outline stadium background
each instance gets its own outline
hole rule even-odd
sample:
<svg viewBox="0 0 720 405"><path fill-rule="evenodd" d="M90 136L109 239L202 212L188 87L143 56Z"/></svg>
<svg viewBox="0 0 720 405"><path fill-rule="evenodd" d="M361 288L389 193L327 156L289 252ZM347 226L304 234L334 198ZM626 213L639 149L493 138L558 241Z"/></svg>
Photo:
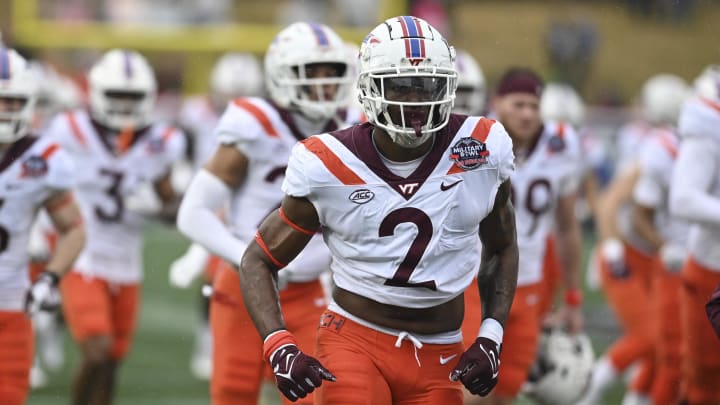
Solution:
<svg viewBox="0 0 720 405"><path fill-rule="evenodd" d="M597 123L599 136L609 135L633 111L629 106L646 78L660 72L673 73L691 81L705 65L720 61L720 31L716 30L720 15L720 2L707 0L549 1L472 1L452 0L443 2L449 29L446 33L451 43L470 52L479 60L490 86L508 65L525 65L538 69L547 79L572 78L590 106L589 124ZM283 8L322 9L324 19L347 40L359 42L376 22L390 16L404 14L423 1L364 0L358 1L376 12L349 19L343 1L222 0L226 10L219 18L190 22L168 22L163 7L191 7L188 0L125 0L126 4L150 3L164 23L154 23L152 13L139 21L67 19L66 6L79 10L98 10L110 0L0 0L0 28L4 41L52 64L77 78L99 52L112 47L136 48L148 56L157 70L162 90L174 96L205 91L208 73L216 57L223 51L248 51L260 55L282 24ZM146 231L145 268L141 316L132 352L121 370L116 405L208 404L207 384L192 377L188 366L197 318L198 287L188 290L171 289L167 281L169 263L183 252L188 242L171 228L151 223ZM66 335L65 343L68 358L62 370L51 373L49 385L32 393L28 405L67 403L70 381L77 362L77 349ZM553 28L579 27L590 39L592 52L576 56L572 69L554 60L548 42ZM597 352L601 352L619 331L599 292L586 291L586 321ZM268 385L263 398L265 404L278 404L273 387ZM595 236L588 230L585 234L585 262ZM606 403L620 403L621 387L617 387Z"/></svg>

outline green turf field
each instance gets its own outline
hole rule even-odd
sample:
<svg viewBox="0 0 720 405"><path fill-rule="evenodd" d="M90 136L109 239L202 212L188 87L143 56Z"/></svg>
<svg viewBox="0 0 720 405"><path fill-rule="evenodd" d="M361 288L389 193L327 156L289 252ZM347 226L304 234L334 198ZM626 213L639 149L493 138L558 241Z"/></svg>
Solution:
<svg viewBox="0 0 720 405"><path fill-rule="evenodd" d="M192 378L189 368L189 360L193 345L194 326L199 316L197 304L198 290L177 290L170 287L167 280L169 263L184 251L188 243L176 231L161 226L151 225L146 233L145 265L146 278L143 287L141 315L133 347L126 363L122 366L117 388L115 405L197 405L209 403L207 383ZM73 371L76 367L78 352L72 341L66 336L66 363L63 369L50 375L50 382L47 387L32 392L27 405L53 405L69 403L69 388ZM601 296L595 293L588 293L586 301L586 322L597 349L602 351L617 334L612 318L605 307ZM262 403L268 405L279 404L273 386L266 386ZM606 401L607 405L620 403L622 390L618 387ZM521 404L531 403L523 400Z"/></svg>

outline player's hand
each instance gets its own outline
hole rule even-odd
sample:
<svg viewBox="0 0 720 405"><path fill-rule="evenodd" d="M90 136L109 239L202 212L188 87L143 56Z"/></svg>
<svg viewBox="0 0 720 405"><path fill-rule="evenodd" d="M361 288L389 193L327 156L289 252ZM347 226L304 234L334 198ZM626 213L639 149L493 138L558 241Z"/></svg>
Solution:
<svg viewBox="0 0 720 405"><path fill-rule="evenodd" d="M499 356L500 350L500 346L491 339L484 337L478 337L474 343L463 353L458 363L450 375L450 381L461 381L470 393L475 395L486 396L490 393L497 383L500 363Z"/></svg>
<svg viewBox="0 0 720 405"><path fill-rule="evenodd" d="M198 276L204 271L209 255L208 250L197 244L192 244L188 249L185 254L173 261L170 266L169 281L171 286L184 289L189 287Z"/></svg>
<svg viewBox="0 0 720 405"><path fill-rule="evenodd" d="M679 273L682 269L685 260L687 256L687 249L682 245L670 243L666 243L660 248L659 253L662 263L666 270L672 273Z"/></svg>
<svg viewBox="0 0 720 405"><path fill-rule="evenodd" d="M59 276L52 272L46 271L41 273L37 280L31 287L26 296L25 308L28 315L32 315L36 313L40 310L52 311L57 309L61 304L60 294L58 288L59 280Z"/></svg>
<svg viewBox="0 0 720 405"><path fill-rule="evenodd" d="M293 402L305 397L322 384L323 380L336 381L336 377L329 371L316 359L307 355L298 349L291 334L285 330L281 330L272 334L265 339L264 352L271 350L268 358L272 367L277 386L284 396Z"/></svg>
<svg viewBox="0 0 720 405"><path fill-rule="evenodd" d="M295 345L287 345L278 349L271 357L271 363L277 386L284 396L293 402L306 396L322 384L322 380L336 381L336 377L322 366L318 360L301 352Z"/></svg>

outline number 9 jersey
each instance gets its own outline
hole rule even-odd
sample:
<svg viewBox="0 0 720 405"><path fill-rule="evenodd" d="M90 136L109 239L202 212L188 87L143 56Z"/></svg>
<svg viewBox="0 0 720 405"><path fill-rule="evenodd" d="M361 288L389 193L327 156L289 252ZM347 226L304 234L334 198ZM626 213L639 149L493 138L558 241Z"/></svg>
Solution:
<svg viewBox="0 0 720 405"><path fill-rule="evenodd" d="M388 170L373 144L371 124L356 125L347 129L311 137L293 148L282 190L288 195L307 198L317 209L325 240L332 254L333 280L337 286L381 303L412 308L424 308L439 305L456 297L468 287L479 268L479 224L492 210L498 186L508 179L514 168L512 142L501 124L485 118L452 114L448 126L435 133L434 146L408 177L401 177Z"/></svg>
<svg viewBox="0 0 720 405"><path fill-rule="evenodd" d="M172 162L180 159L184 153L186 142L182 133L170 126L156 123L135 134L127 149L120 152L111 143L114 137L101 135L92 122L88 113L80 109L57 116L47 129L46 135L59 144L72 158L76 168L76 197L85 221L87 236L86 245L75 263L74 270L88 276L98 277L113 282L123 284L138 283L142 277L142 236L143 216L126 208L124 198L135 193L143 185L152 184L168 174Z"/></svg>

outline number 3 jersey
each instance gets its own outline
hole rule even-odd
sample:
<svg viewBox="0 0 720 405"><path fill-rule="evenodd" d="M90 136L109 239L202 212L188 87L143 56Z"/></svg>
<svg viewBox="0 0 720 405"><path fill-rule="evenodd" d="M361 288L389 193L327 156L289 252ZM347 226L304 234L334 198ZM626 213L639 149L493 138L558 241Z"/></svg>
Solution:
<svg viewBox="0 0 720 405"><path fill-rule="evenodd" d="M517 169L511 178L516 219L519 254L519 264L518 285L522 286L539 282L542 277L542 269L547 239L554 229L555 213L559 199L577 190L582 172L581 149L578 137L569 126L558 122L546 122L542 131L536 142L530 149L525 159L517 159Z"/></svg>
<svg viewBox="0 0 720 405"><path fill-rule="evenodd" d="M259 225L267 215L278 208L284 196L280 184L285 175L288 159L293 146L313 134L303 134L290 113L266 100L258 98L239 98L230 103L222 117L215 132L219 144L233 145L245 155L248 161L247 172L243 184L233 194L230 209L230 225L232 233L246 243L251 243ZM320 235L313 237L302 253L283 270L289 281L298 282L313 280L330 267L330 255ZM339 118L343 127L360 120L360 113L356 110L340 111ZM332 120L323 131L338 129L337 123Z"/></svg>
<svg viewBox="0 0 720 405"><path fill-rule="evenodd" d="M136 134L134 139L124 152L117 153L111 144L115 139L102 136L92 123L89 114L85 111L78 110L57 116L47 130L46 134L65 149L72 157L76 170L76 196L85 221L87 235L85 247L76 261L74 270L86 275L105 279L117 283L138 283L142 278L142 228L144 221L142 215L125 209L125 198L137 190L141 185L155 182L167 174L172 162L181 158L185 148L185 138L179 131L168 125L155 124Z"/></svg>
<svg viewBox="0 0 720 405"><path fill-rule="evenodd" d="M332 254L333 280L337 286L381 303L413 308L431 307L447 302L460 294L468 287L479 268L479 224L493 209L495 197L500 184L510 176L514 167L511 141L502 125L486 118L461 116L452 114L448 126L436 133L433 146L414 172L405 178L392 173L385 165L372 140L373 125L368 124L356 125L344 130L312 137L295 147L291 156L283 189L288 195L307 198L318 212L325 240Z"/></svg>
<svg viewBox="0 0 720 405"><path fill-rule="evenodd" d="M40 207L44 205L45 201L55 193L69 189L73 186L74 170L67 154L54 143L47 139L26 136L15 142L6 149L0 159L0 311L22 311L27 290L30 285L28 273L28 254L27 250L31 226Z"/></svg>

